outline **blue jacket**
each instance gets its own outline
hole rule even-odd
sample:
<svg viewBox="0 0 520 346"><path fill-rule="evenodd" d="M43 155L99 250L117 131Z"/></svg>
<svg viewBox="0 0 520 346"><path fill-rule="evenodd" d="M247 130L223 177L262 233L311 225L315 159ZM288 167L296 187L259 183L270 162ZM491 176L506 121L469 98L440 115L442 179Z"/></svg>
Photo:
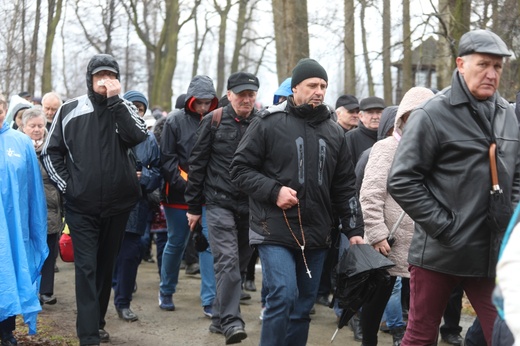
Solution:
<svg viewBox="0 0 520 346"><path fill-rule="evenodd" d="M42 178L35 151L29 137L22 133L11 129L5 121L0 131L0 273L0 321L14 315L22 314L25 322L29 327L29 334L34 334L36 330L37 315L41 308L37 295L41 268L48 254L47 240L47 210Z"/></svg>

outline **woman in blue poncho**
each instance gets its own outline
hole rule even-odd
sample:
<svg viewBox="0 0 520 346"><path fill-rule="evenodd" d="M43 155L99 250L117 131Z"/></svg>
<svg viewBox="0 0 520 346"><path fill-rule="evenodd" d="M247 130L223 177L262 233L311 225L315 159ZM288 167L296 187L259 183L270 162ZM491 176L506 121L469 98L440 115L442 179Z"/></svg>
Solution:
<svg viewBox="0 0 520 346"><path fill-rule="evenodd" d="M34 334L36 330L36 322L37 314L41 309L38 297L38 287L41 268L48 254L48 249L46 241L47 233L47 211L42 179L35 152L31 140L21 132L11 129L7 122L4 122L7 105L5 98L0 94L0 230L0 303L0 337L2 346L17 345L16 340L13 335L16 315L21 314L29 327L29 334Z"/></svg>

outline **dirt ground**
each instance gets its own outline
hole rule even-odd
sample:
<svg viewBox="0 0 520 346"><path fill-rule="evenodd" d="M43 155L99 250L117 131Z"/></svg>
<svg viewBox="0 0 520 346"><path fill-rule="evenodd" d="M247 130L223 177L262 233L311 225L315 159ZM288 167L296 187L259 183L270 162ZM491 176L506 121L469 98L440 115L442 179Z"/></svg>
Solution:
<svg viewBox="0 0 520 346"><path fill-rule="evenodd" d="M110 303L106 318L107 322L106 329L111 335L111 345L151 346L187 345L225 345L225 340L222 335L213 334L208 331L210 320L203 315L199 297L200 275L186 275L182 269L174 300L177 309L172 312L159 310L157 296L159 281L156 263L144 263L140 266L137 280L138 289L134 296L131 307L139 317L138 321L131 323L125 322L119 319L113 305ZM78 345L75 335L76 310L74 288L74 264L58 261L60 271L56 274L55 294L59 302L55 305L45 305L39 317L39 332L52 336L53 342L37 343L38 336L32 337L33 343L20 341L19 345ZM260 337L261 325L259 318L260 304L261 269L257 264L256 280L257 292L250 292L253 298L240 306L245 321L248 338L242 341L242 345L258 345ZM316 315L311 315L312 319L309 335L308 345L331 345L330 340L336 328L336 320L333 310L316 304ZM353 334L348 327L341 328L332 345L356 346L361 344L353 339ZM391 346L391 335L379 333L379 346ZM463 315L464 333L472 320L471 316Z"/></svg>

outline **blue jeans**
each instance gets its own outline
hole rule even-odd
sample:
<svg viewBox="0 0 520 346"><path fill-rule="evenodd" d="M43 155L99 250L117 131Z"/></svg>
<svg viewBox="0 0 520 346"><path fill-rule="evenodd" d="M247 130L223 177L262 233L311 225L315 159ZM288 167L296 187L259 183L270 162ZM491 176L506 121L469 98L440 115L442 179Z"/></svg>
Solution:
<svg viewBox="0 0 520 346"><path fill-rule="evenodd" d="M259 256L261 260L264 283L267 287L266 308L263 318L260 345L303 345L307 343L310 319L309 314L314 304L317 294L326 253L326 249L314 250L305 250L305 255L312 278L307 275L301 251L276 245L266 245L258 245Z"/></svg>
<svg viewBox="0 0 520 346"><path fill-rule="evenodd" d="M202 306L212 306L215 297L216 291L216 287L213 257L210 245L205 251L199 253L199 261L201 280L200 295ZM202 216L201 220L202 224L202 231L203 235L207 238L209 243L209 237L207 224L206 219L206 207L203 207L202 212Z"/></svg>
<svg viewBox="0 0 520 346"><path fill-rule="evenodd" d="M393 288L392 293L387 303L384 313L384 318L389 329L393 329L406 326L403 320L401 301L401 292L402 284L401 277L397 277L396 281Z"/></svg>
<svg viewBox="0 0 520 346"><path fill-rule="evenodd" d="M162 255L160 293L169 295L175 293L179 275L181 261L188 241L190 232L187 220L186 210L182 209L172 208L164 206L164 210L167 223L167 227L168 239ZM215 294L215 277L212 269L213 265L213 258L211 254L211 250L207 250L203 255L199 257L201 272L201 298L203 306L212 305ZM206 209L204 206L202 216L203 233L207 236L206 215Z"/></svg>

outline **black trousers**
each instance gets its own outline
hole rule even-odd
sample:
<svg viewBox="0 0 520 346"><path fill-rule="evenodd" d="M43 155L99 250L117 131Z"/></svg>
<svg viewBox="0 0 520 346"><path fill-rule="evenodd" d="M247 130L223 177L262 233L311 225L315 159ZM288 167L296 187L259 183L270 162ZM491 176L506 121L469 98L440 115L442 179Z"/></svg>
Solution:
<svg viewBox="0 0 520 346"><path fill-rule="evenodd" d="M105 327L105 316L110 298L114 266L122 241L130 211L109 217L82 214L67 210L66 221L70 230L73 244L75 264L75 279L77 314L76 329L81 345L100 343L99 329Z"/></svg>
<svg viewBox="0 0 520 346"><path fill-rule="evenodd" d="M2 339L7 338L12 336L13 331L14 331L16 326L15 322L16 320L16 316L12 316L2 321L0 321L0 335Z"/></svg>
<svg viewBox="0 0 520 346"><path fill-rule="evenodd" d="M138 269L141 259L141 235L135 233L125 232L124 238L122 244L121 249L116 260L116 262L113 279L114 299L114 304L118 309L129 308L136 280Z"/></svg>
<svg viewBox="0 0 520 346"><path fill-rule="evenodd" d="M54 287L55 273L54 269L56 261L57 249L56 245L59 233L52 234L47 234L47 243L49 250L49 254L44 263L41 270L41 281L39 293L46 295L54 295Z"/></svg>
<svg viewBox="0 0 520 346"><path fill-rule="evenodd" d="M460 285L455 288L451 294L443 316L444 322L440 329L441 336L451 334L460 334L462 330L460 323L462 305L463 289Z"/></svg>

